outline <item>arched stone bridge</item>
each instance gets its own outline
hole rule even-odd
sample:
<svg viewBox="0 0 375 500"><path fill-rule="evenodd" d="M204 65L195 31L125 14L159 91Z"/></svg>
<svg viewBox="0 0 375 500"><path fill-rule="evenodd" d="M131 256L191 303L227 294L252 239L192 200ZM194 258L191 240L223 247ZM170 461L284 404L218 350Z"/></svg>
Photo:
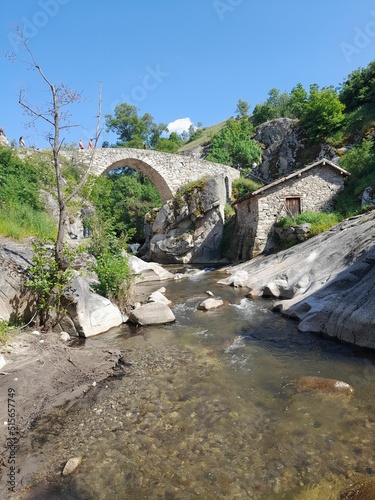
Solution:
<svg viewBox="0 0 375 500"><path fill-rule="evenodd" d="M105 148L90 150L78 150L74 152L74 159L87 165L92 157L92 174L98 176L108 171L126 166L136 170L148 177L158 190L164 201L171 199L178 189L189 182L197 180L206 175L213 176L222 176L225 185L228 199L231 193L231 186L233 181L240 176L240 172L233 168L223 165L195 158L193 156L165 153L153 150L125 148Z"/></svg>

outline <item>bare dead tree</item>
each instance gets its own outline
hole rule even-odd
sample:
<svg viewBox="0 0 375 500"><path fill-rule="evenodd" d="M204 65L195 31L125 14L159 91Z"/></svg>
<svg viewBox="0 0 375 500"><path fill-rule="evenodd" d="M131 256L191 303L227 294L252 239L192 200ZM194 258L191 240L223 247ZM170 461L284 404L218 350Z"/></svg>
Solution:
<svg viewBox="0 0 375 500"><path fill-rule="evenodd" d="M28 103L25 89L21 89L19 96L19 103L33 120L41 119L51 126L52 130L50 141L52 152L52 158L55 174L59 210L58 227L58 231L55 246L55 256L59 269L66 269L67 265L67 261L64 257L64 248L63 244L65 235L66 213L67 202L74 198L85 183L91 170L93 162L96 147L101 131L100 127L102 98L102 89L100 85L99 108L97 118L96 134L93 149L89 163L80 181L71 194L65 197L63 189L63 179L60 161L60 152L64 139L61 139L61 132L67 129L78 126L70 122L70 113L64 109L71 104L81 100L81 94L71 89L64 84L56 85L47 77L42 68L37 62L33 54L28 45L28 41L23 34L20 28L16 26L16 31L21 45L28 55L28 59L22 62L26 63L30 68L36 70L49 89L51 100L44 108L39 108Z"/></svg>

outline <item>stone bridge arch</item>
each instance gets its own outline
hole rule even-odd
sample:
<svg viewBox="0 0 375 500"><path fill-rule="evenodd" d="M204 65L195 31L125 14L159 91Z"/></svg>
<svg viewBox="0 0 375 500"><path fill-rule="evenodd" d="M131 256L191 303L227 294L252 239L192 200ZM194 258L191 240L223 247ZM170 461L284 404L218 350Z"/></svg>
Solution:
<svg viewBox="0 0 375 500"><path fill-rule="evenodd" d="M232 182L240 176L240 172L233 168L223 165L199 159L191 155L170 154L151 150L142 150L130 148L100 148L92 150L78 150L73 153L73 160L81 163L92 164L92 173L97 176L114 169L127 166L136 170L148 177L158 190L163 200L166 201L174 196L178 189L188 183L199 179L206 175L210 177L221 177L225 186L227 197L230 198Z"/></svg>
<svg viewBox="0 0 375 500"><path fill-rule="evenodd" d="M129 167L146 176L154 185L160 194L164 202L165 201L172 198L173 194L168 184L162 175L150 165L146 163L142 160L135 158L126 158L115 162L106 168L101 174L120 168Z"/></svg>

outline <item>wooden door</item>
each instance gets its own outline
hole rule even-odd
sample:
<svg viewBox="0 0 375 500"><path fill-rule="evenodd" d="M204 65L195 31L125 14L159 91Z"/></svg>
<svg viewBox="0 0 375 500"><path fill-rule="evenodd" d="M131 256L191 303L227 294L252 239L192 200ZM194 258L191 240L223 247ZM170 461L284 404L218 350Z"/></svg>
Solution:
<svg viewBox="0 0 375 500"><path fill-rule="evenodd" d="M287 198L285 201L287 215L294 217L299 214L301 213L301 201L300 197L294 197L292 198Z"/></svg>

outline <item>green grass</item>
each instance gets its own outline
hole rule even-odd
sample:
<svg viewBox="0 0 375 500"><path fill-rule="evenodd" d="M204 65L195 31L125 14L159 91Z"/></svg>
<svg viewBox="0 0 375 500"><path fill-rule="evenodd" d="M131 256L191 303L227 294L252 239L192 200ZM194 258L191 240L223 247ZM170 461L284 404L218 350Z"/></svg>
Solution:
<svg viewBox="0 0 375 500"><path fill-rule="evenodd" d="M344 218L337 213L333 212L311 212L307 211L298 215L294 218L287 216L280 219L277 224L280 227L284 227L294 226L306 223L310 223L311 225L309 235L314 236L320 233L328 230L332 227L340 222Z"/></svg>
<svg viewBox="0 0 375 500"><path fill-rule="evenodd" d="M15 327L15 326L10 325L7 321L0 319L0 346L6 346L6 345L11 339L13 337L20 333L20 329Z"/></svg>
<svg viewBox="0 0 375 500"><path fill-rule="evenodd" d="M250 194L263 186L263 184L248 178L241 177L234 180L232 184L232 196L235 201L237 201L242 198Z"/></svg>
<svg viewBox="0 0 375 500"><path fill-rule="evenodd" d="M24 238L32 236L44 239L55 239L57 234L57 225L55 220L47 213L43 211L38 211L33 209L27 205L12 205L4 209L0 209L0 234L18 241L22 241Z"/></svg>
<svg viewBox="0 0 375 500"><path fill-rule="evenodd" d="M364 137L374 130L375 126L375 104L366 104L359 107L354 111L350 113L346 116L345 125L344 127L347 139L347 141L360 141Z"/></svg>
<svg viewBox="0 0 375 500"><path fill-rule="evenodd" d="M224 121L209 127L207 127L202 130L202 135L196 139L190 142L186 142L179 148L179 152L189 151L198 147L211 141L213 135L218 133L226 124L227 120Z"/></svg>

